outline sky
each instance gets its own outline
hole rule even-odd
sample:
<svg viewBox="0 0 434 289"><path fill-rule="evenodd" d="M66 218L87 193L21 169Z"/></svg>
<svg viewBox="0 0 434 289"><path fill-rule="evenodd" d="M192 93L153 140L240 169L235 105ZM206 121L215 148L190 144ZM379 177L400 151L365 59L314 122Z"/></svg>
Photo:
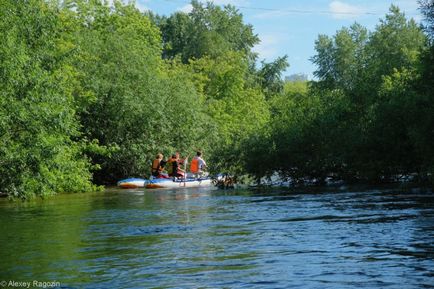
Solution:
<svg viewBox="0 0 434 289"><path fill-rule="evenodd" d="M343 27L347 27L356 22L372 31L388 11L392 4L398 6L408 18L414 18L418 23L422 19L417 0L356 0L268 0L264 1L256 0L213 0L215 5L225 5L230 4L236 7L243 15L244 22L253 25L254 33L258 35L261 42L252 49L259 54L259 59L269 62L280 56L288 55L289 68L284 72L284 76L301 73L307 75L311 79L316 68L309 59L315 55L314 43L320 33L331 36ZM142 10L149 10L161 15L169 15L177 11L189 12L191 9L190 0L136 0L136 6Z"/></svg>

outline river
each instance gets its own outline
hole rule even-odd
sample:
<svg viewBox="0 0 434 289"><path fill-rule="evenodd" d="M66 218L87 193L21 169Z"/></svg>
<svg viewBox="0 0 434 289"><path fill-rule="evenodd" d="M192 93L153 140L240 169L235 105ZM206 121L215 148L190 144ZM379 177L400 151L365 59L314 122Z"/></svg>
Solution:
<svg viewBox="0 0 434 289"><path fill-rule="evenodd" d="M39 200L23 203L0 200L0 282L50 282L62 288L315 288L434 288L434 193L420 189L318 190L314 192L299 190L271 190L265 191L245 190L225 191L206 189L165 190L155 191L109 189L102 193L62 195L43 201Z"/></svg>

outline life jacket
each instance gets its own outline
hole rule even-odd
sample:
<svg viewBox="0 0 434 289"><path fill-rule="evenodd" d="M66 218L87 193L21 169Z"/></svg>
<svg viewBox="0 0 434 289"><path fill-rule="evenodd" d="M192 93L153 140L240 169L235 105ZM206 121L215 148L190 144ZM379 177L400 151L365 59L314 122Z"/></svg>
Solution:
<svg viewBox="0 0 434 289"><path fill-rule="evenodd" d="M172 158L170 158L169 160L168 158L167 165L167 171L169 175L172 175L173 173L173 162L176 161Z"/></svg>
<svg viewBox="0 0 434 289"><path fill-rule="evenodd" d="M199 162L198 158L193 158L190 164L190 171L193 173L198 173L199 171Z"/></svg>
<svg viewBox="0 0 434 289"><path fill-rule="evenodd" d="M152 168L152 172L159 172L160 170L160 161L159 159L155 159L154 161L153 159Z"/></svg>

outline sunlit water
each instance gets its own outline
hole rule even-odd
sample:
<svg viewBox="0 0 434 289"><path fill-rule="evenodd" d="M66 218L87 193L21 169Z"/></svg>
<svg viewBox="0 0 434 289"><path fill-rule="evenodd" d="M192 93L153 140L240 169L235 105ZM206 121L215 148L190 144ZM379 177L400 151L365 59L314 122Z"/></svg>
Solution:
<svg viewBox="0 0 434 289"><path fill-rule="evenodd" d="M300 288L426 288L434 286L434 193L427 191L411 189L405 191L391 190L345 191L308 193L301 191L227 191L190 189L174 191L112 190L97 194L63 195L47 200L22 204L0 199L0 280L60 282L62 288Z"/></svg>

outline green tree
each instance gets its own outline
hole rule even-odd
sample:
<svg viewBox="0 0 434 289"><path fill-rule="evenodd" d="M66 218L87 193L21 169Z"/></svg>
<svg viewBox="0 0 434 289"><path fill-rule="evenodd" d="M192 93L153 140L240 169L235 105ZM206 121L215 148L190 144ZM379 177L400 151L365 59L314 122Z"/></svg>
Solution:
<svg viewBox="0 0 434 289"><path fill-rule="evenodd" d="M265 94L269 97L274 94L277 94L282 92L284 86L284 82L282 79L282 74L285 69L289 67L287 60L287 56L286 55L282 57L278 57L275 61L268 63L262 60L262 66L258 72L258 76L260 80L262 88Z"/></svg>
<svg viewBox="0 0 434 289"><path fill-rule="evenodd" d="M93 155L94 162L101 163L102 169L96 173L96 180L101 183L112 183L120 178L130 176L141 176L149 174L150 163L157 152L162 152L167 155L177 151L186 152L203 143L201 137L205 132L205 125L202 99L197 93L190 74L178 61L164 62L161 58L161 40L159 31L149 18L131 5L125 5L119 2L114 2L114 10L99 3L76 2L78 17L81 29L77 38L78 45L82 50L83 58L76 63L84 73L83 86L96 97L95 102L90 104L80 115L86 137L98 140L100 144L112 148L113 153L106 155Z"/></svg>
<svg viewBox="0 0 434 289"><path fill-rule="evenodd" d="M80 127L76 114L77 102L73 95L78 73L71 63L74 47L65 29L68 17L58 10L57 2L37 0L25 1L11 1L5 0L0 2L0 37L3 41L0 50L0 175L0 190L16 197L28 198L35 195L44 196L60 192L77 192L94 190L91 180L90 164L83 152L86 146L80 139Z"/></svg>
<svg viewBox="0 0 434 289"><path fill-rule="evenodd" d="M427 0L419 0L418 2L420 6L420 9L422 13L425 17L425 23L424 27L427 33L431 40L433 40L434 34L434 5L433 1Z"/></svg>
<svg viewBox="0 0 434 289"><path fill-rule="evenodd" d="M196 84L202 90L205 97L205 102L206 110L209 115L218 128L217 134L213 142L212 155L211 161L214 165L214 170L240 171L242 158L241 142L250 135L256 133L267 121L269 117L269 110L264 96L259 87L250 87L247 82L246 74L249 72L248 61L241 52L228 52L216 59L206 57L191 62L191 66L195 74L200 75Z"/></svg>
<svg viewBox="0 0 434 289"><path fill-rule="evenodd" d="M425 45L426 37L420 28L413 19L407 20L404 14L400 12L399 8L395 6L391 6L390 13L386 15L385 19L381 20L372 34L366 49L370 60L366 69L370 72L366 80L370 83L377 92L382 83L382 76L391 75L396 69L398 70L415 67L418 63L420 55L421 49Z"/></svg>
<svg viewBox="0 0 434 289"><path fill-rule="evenodd" d="M313 73L320 81L315 85L330 90L337 89L341 89L349 94L353 93L357 90L363 92L365 85L364 80L366 73L362 67L367 63L366 46L369 35L367 29L356 23L348 28L345 27L338 31L334 37L330 37L325 35L320 35L315 43L315 47L317 54L312 58L312 62L317 65L318 69Z"/></svg>
<svg viewBox="0 0 434 289"><path fill-rule="evenodd" d="M253 26L243 23L243 17L234 6L228 5L222 8L210 2L203 4L198 1L192 1L192 11L187 14L180 12L175 13L161 23L161 29L165 48L164 55L170 59L179 54L185 64L190 59L197 59L206 56L215 58L225 54L227 51L240 51L246 54L251 54L251 48L259 42L259 38L253 33Z"/></svg>
<svg viewBox="0 0 434 289"><path fill-rule="evenodd" d="M425 157L423 159L421 172L426 175L427 179L434 185L434 166L432 165L434 162L434 150L432 144L434 141L434 132L432 128L434 127L434 93L432 89L434 86L434 3L431 1L419 1L424 18L424 29L429 40L427 47L421 52L420 78L416 83L416 89L418 92L419 97L415 102L419 110L416 114L422 116L417 118L417 124L415 125L414 134L416 135L415 144L416 149L420 151L420 155Z"/></svg>
<svg viewBox="0 0 434 289"><path fill-rule="evenodd" d="M421 175L429 175L431 162L429 145L432 135L428 128L432 126L432 108L428 94L418 93L419 66L421 67L421 52L425 50L426 37L413 20L407 20L397 7L392 6L389 13L371 33L358 24L340 30L332 37L320 35L315 45L317 53L312 59L319 69L314 73L319 80L311 83L306 93L286 89L285 93L276 95L270 99L272 117L270 123L263 133L266 140L261 142L268 149L261 149L249 143L250 151L256 154L262 151L268 154L271 161L258 172L270 174L277 172L295 179L314 178L320 181L329 175L338 176L347 180L382 181L392 179L397 175L417 172ZM255 165L248 164L249 170L254 172Z"/></svg>

